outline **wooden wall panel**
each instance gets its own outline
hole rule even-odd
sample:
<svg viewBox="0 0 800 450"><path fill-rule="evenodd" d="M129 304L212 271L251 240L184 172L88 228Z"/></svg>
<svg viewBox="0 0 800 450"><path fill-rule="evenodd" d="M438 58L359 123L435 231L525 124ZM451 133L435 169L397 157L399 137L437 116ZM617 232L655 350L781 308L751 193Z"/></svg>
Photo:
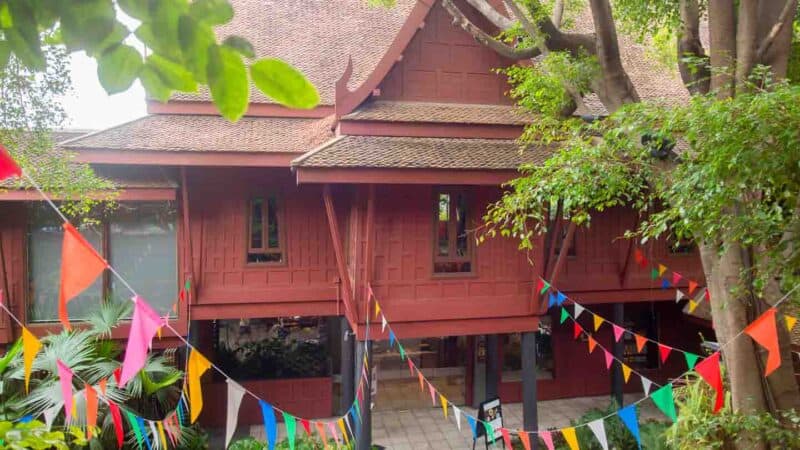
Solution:
<svg viewBox="0 0 800 450"><path fill-rule="evenodd" d="M510 62L503 59L494 52L476 43L470 35L452 24L452 18L437 1L426 19L424 27L418 31L407 47L402 60L396 63L380 86L381 94L377 98L383 100L395 100L491 104L509 104L510 100L504 94L508 87L504 77L493 72L497 68L508 66ZM465 3L457 1L471 19L485 29L490 29L489 24Z"/></svg>
<svg viewBox="0 0 800 450"><path fill-rule="evenodd" d="M25 247L27 230L26 223L26 212L25 205L21 202L0 202L0 238L2 250L0 257L0 287L5 293L4 302L20 319L24 320L24 306L26 279ZM10 342L14 339L11 320L5 312L0 312L0 344Z"/></svg>

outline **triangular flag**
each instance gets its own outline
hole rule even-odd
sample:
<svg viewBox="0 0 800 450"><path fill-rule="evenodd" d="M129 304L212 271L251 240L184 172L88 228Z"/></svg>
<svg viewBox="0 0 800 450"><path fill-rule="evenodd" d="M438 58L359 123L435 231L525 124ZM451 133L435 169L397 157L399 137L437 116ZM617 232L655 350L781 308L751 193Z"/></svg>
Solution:
<svg viewBox="0 0 800 450"><path fill-rule="evenodd" d="M577 438L576 432L574 427L569 427L561 429L562 435L567 443L571 450L580 450L580 447Z"/></svg>
<svg viewBox="0 0 800 450"><path fill-rule="evenodd" d="M548 309L551 308L556 305L557 302L555 293L551 291L549 295L548 302Z"/></svg>
<svg viewBox="0 0 800 450"><path fill-rule="evenodd" d="M590 335L589 337L588 335L588 345L589 353L591 354L597 345L597 343L595 339Z"/></svg>
<svg viewBox="0 0 800 450"><path fill-rule="evenodd" d="M375 305L375 318L376 320L379 316L381 311L381 308L378 302L376 300Z"/></svg>
<svg viewBox="0 0 800 450"><path fill-rule="evenodd" d="M577 339L581 334L583 330L582 329L582 328L578 322L574 322L573 330L574 338L575 339Z"/></svg>
<svg viewBox="0 0 800 450"><path fill-rule="evenodd" d="M186 371L186 375L188 379L190 412L190 423L194 423L198 418L203 407L203 403L202 390L200 380L201 376L211 367L211 363L196 349L192 348L188 362Z"/></svg>
<svg viewBox="0 0 800 450"><path fill-rule="evenodd" d="M625 329L615 324L612 324L613 332L614 332L615 342L619 342L625 331Z"/></svg>
<svg viewBox="0 0 800 450"><path fill-rule="evenodd" d="M59 296L59 318L63 326L67 329L71 329L68 318L67 303L82 292L92 284L108 265L107 263L74 227L68 222L64 222L63 227L64 231L62 244L61 267L61 276Z"/></svg>
<svg viewBox="0 0 800 450"><path fill-rule="evenodd" d="M392 329L389 332L389 339L390 347L393 347L396 340L396 337Z"/></svg>
<svg viewBox="0 0 800 450"><path fill-rule="evenodd" d="M651 399L656 406L669 418L674 422L677 421L677 418L673 394L673 386L671 382L658 389L651 394Z"/></svg>
<svg viewBox="0 0 800 450"><path fill-rule="evenodd" d="M287 438L289 445L290 450L294 450L295 446L296 432L296 421L295 417L285 412L282 412L285 428L286 428Z"/></svg>
<svg viewBox="0 0 800 450"><path fill-rule="evenodd" d="M705 300L709 301L709 303L711 298L710 296L710 292L708 288L706 288L704 292L704 296Z"/></svg>
<svg viewBox="0 0 800 450"><path fill-rule="evenodd" d="M460 431L461 429L461 411L458 407L454 406L452 406L457 425L458 430Z"/></svg>
<svg viewBox="0 0 800 450"><path fill-rule="evenodd" d="M547 448L549 450L554 450L554 445L552 435L553 434L549 431L540 431L539 433L539 437L543 442Z"/></svg>
<svg viewBox="0 0 800 450"><path fill-rule="evenodd" d="M530 437L528 433L524 431L520 430L517 432L520 442L522 443L524 450L531 450Z"/></svg>
<svg viewBox="0 0 800 450"><path fill-rule="evenodd" d="M167 449L167 440L165 434L163 425L161 421L156 422L156 423L159 436L162 446L163 449Z"/></svg>
<svg viewBox="0 0 800 450"><path fill-rule="evenodd" d="M20 177L22 176L22 172L20 167L16 163L7 150L1 143L0 146L0 181L4 180L13 176Z"/></svg>
<svg viewBox="0 0 800 450"><path fill-rule="evenodd" d="M328 422L327 425L328 430L333 438L337 446L339 445L340 441L339 433L338 433L336 428L334 422Z"/></svg>
<svg viewBox="0 0 800 450"><path fill-rule="evenodd" d="M649 392L652 385L652 381L642 376L641 379L643 390L645 396L649 395Z"/></svg>
<svg viewBox="0 0 800 450"><path fill-rule="evenodd" d="M473 437L473 439L477 439L478 435L477 434L477 425L476 420L473 416L469 415L466 415L467 420L470 427L472 431Z"/></svg>
<svg viewBox="0 0 800 450"><path fill-rule="evenodd" d="M22 334L21 334L23 349L24 371L24 381L26 393L29 391L29 384L33 363L35 358L42 346L41 341L26 328L22 326Z"/></svg>
<svg viewBox="0 0 800 450"><path fill-rule="evenodd" d="M312 433L311 428L310 421L307 419L301 419L300 421L303 429L305 431L307 436L311 436Z"/></svg>
<svg viewBox="0 0 800 450"><path fill-rule="evenodd" d="M667 271L667 267L662 264L659 264L658 267L658 272L659 276L661 276Z"/></svg>
<svg viewBox="0 0 800 450"><path fill-rule="evenodd" d="M546 281L539 279L537 287L538 292L539 291L540 295L544 295L550 288L550 284Z"/></svg>
<svg viewBox="0 0 800 450"><path fill-rule="evenodd" d="M448 401L443 395L439 394L439 397L441 405L445 419L449 418L448 417Z"/></svg>
<svg viewBox="0 0 800 450"><path fill-rule="evenodd" d="M141 449L143 445L143 441L142 430L140 430L138 419L134 414L129 411L125 410L126 417L128 420L135 435L136 440L139 448Z"/></svg>
<svg viewBox="0 0 800 450"><path fill-rule="evenodd" d="M636 334L634 335L637 349L637 352L640 353L643 351L644 346L647 342L647 338L643 336Z"/></svg>
<svg viewBox="0 0 800 450"><path fill-rule="evenodd" d="M58 415L60 408L59 406L54 406L48 409L43 412L46 428L49 432L50 431L55 418Z"/></svg>
<svg viewBox="0 0 800 450"><path fill-rule="evenodd" d="M608 442L603 419L601 418L588 423L588 426L604 450L608 450Z"/></svg>
<svg viewBox="0 0 800 450"><path fill-rule="evenodd" d="M667 278L663 278L662 280L661 287L663 289L668 289L670 286L669 280Z"/></svg>
<svg viewBox="0 0 800 450"><path fill-rule="evenodd" d="M693 370L699 358L699 355L694 354L690 352L684 352L685 359L687 364L688 370Z"/></svg>
<svg viewBox="0 0 800 450"><path fill-rule="evenodd" d="M436 393L434 387L429 382L428 384L428 388L430 395L432 403L432 406L436 406Z"/></svg>
<svg viewBox="0 0 800 450"><path fill-rule="evenodd" d="M654 268L651 271L651 278L652 280L656 280L659 277L658 270Z"/></svg>
<svg viewBox="0 0 800 450"><path fill-rule="evenodd" d="M632 370L629 366L623 363L620 365L622 366L622 370L625 383L627 383L630 377Z"/></svg>
<svg viewBox="0 0 800 450"><path fill-rule="evenodd" d="M641 440L639 431L638 420L636 412L636 404L632 404L620 409L617 413L622 421L630 431L636 440L639 448L641 450Z"/></svg>
<svg viewBox="0 0 800 450"><path fill-rule="evenodd" d="M699 304L693 300L690 299L688 303L689 303L688 313L693 313Z"/></svg>
<svg viewBox="0 0 800 450"><path fill-rule="evenodd" d="M388 323L384 315L381 315L381 331L382 333L385 332L386 326L387 328Z"/></svg>
<svg viewBox="0 0 800 450"><path fill-rule="evenodd" d="M659 343L658 345L660 357L662 364L665 363L668 357L672 350L672 348L668 346Z"/></svg>
<svg viewBox="0 0 800 450"><path fill-rule="evenodd" d="M328 448L328 445L326 433L324 424L321 422L315 422L314 424L317 432L321 441L322 441L325 450L329 449Z"/></svg>
<svg viewBox="0 0 800 450"><path fill-rule="evenodd" d="M681 301L682 299L686 297L686 296L680 289L676 289L676 295L675 302L677 303Z"/></svg>
<svg viewBox="0 0 800 450"><path fill-rule="evenodd" d="M513 450L512 444L511 443L511 439L509 430L504 427L503 426L500 431L507 450Z"/></svg>
<svg viewBox="0 0 800 450"><path fill-rule="evenodd" d="M153 439L157 444L158 442L158 432L154 422L152 421L148 421L149 428L150 428ZM156 446L155 445L154 449L158 447Z"/></svg>
<svg viewBox="0 0 800 450"><path fill-rule="evenodd" d="M420 391L422 392L424 389L424 379L422 374L421 371L417 371L418 381L419 379Z"/></svg>
<svg viewBox="0 0 800 450"><path fill-rule="evenodd" d="M86 415L87 435L88 439L92 439L92 429L97 426L98 400L96 391L88 384L84 383L85 400L86 408Z"/></svg>
<svg viewBox="0 0 800 450"><path fill-rule="evenodd" d="M784 315L785 324L788 331L791 332L797 322L798 319L794 317L788 315Z"/></svg>
<svg viewBox="0 0 800 450"><path fill-rule="evenodd" d="M73 406L72 383L73 374L69 368L59 359L56 360L57 366L57 370L64 404L65 416L69 416Z"/></svg>
<svg viewBox="0 0 800 450"><path fill-rule="evenodd" d="M781 359L777 331L776 318L777 308L770 308L744 329L744 332L760 345L766 348L768 352L764 376L768 376L781 365Z"/></svg>
<svg viewBox="0 0 800 450"><path fill-rule="evenodd" d="M606 350L604 349L603 348L605 360L607 370L608 368L609 370L614 359L612 354Z"/></svg>
<svg viewBox="0 0 800 450"><path fill-rule="evenodd" d="M598 331L599 327L602 325L605 320L605 319L600 316L596 314L593 314L593 317L594 331Z"/></svg>
<svg viewBox="0 0 800 450"><path fill-rule="evenodd" d="M566 296L561 292L559 292L558 291L557 296L556 304L559 306L563 305L563 304L566 300Z"/></svg>
<svg viewBox="0 0 800 450"><path fill-rule="evenodd" d="M153 450L153 447L151 441L150 441L148 433L144 423L144 418L137 416L136 419L139 427L142 433L142 436L148 450Z"/></svg>
<svg viewBox="0 0 800 450"><path fill-rule="evenodd" d="M643 261L644 261L644 255L640 248L639 250L637 247L634 252L634 259L637 264L641 266Z"/></svg>
<svg viewBox="0 0 800 450"><path fill-rule="evenodd" d="M414 374L414 367L413 362L411 358L408 358L406 359L410 374L410 376L413 376Z"/></svg>
<svg viewBox="0 0 800 450"><path fill-rule="evenodd" d="M341 418L337 420L337 424L341 432L342 437L345 442L346 446L349 446L349 437L344 422L344 420L345 419Z"/></svg>
<svg viewBox="0 0 800 450"><path fill-rule="evenodd" d="M574 306L574 316L576 319L584 312L585 308L581 305L577 303L575 303Z"/></svg>
<svg viewBox="0 0 800 450"><path fill-rule="evenodd" d="M351 427L349 418L350 416L349 415L345 415L343 419L345 419L343 421L346 426L348 431L353 438L357 440L358 434L359 433L354 433L352 428ZM349 414L351 415L354 414L352 407Z"/></svg>
<svg viewBox="0 0 800 450"><path fill-rule="evenodd" d="M688 291L689 295L692 295L695 290L697 289L698 285L698 284L696 281L692 280L690 280L688 284Z"/></svg>
<svg viewBox="0 0 800 450"><path fill-rule="evenodd" d="M567 311L563 306L561 309L560 324L563 324L569 317L569 315Z"/></svg>
<svg viewBox="0 0 800 450"><path fill-rule="evenodd" d="M719 350L697 364L695 367L695 371L716 391L716 397L713 412L716 413L721 409L724 404L724 397L720 366L720 357Z"/></svg>
<svg viewBox="0 0 800 450"><path fill-rule="evenodd" d="M228 447L237 427L238 417L240 406L245 392L244 388L231 379L226 379L227 387L227 412L226 421L225 444L225 448Z"/></svg>
<svg viewBox="0 0 800 450"><path fill-rule="evenodd" d="M108 407L111 414L118 446L121 450L124 442L124 431L122 423L121 416L119 408L117 404L110 401L108 401Z"/></svg>
<svg viewBox="0 0 800 450"><path fill-rule="evenodd" d="M488 441L493 443L496 439L493 426L488 422L482 422L483 425L485 430Z"/></svg>
<svg viewBox="0 0 800 450"><path fill-rule="evenodd" d="M152 341L159 327L163 326L163 320L147 303L143 298L136 296L133 298L134 306L134 311L130 326L129 336L127 341L124 359L122 365L122 370L119 382L119 387L124 387L126 383L138 373L145 364L147 358L147 354L152 345Z"/></svg>
<svg viewBox="0 0 800 450"><path fill-rule="evenodd" d="M100 389L101 394L105 396L106 395L107 385L107 380L105 377L98 382L98 385Z"/></svg>
<svg viewBox="0 0 800 450"><path fill-rule="evenodd" d="M673 285L677 285L682 279L683 278L681 274L673 271L672 282Z"/></svg>

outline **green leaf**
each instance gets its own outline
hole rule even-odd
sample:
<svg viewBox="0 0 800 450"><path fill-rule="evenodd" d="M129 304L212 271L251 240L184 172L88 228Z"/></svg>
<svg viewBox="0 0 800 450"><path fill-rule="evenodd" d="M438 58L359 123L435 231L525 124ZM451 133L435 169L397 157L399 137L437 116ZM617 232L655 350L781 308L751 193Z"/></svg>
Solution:
<svg viewBox="0 0 800 450"><path fill-rule="evenodd" d="M146 20L150 18L149 9L149 0L118 0L118 4L125 13L134 18L142 20Z"/></svg>
<svg viewBox="0 0 800 450"><path fill-rule="evenodd" d="M216 39L211 26L196 20L190 16L185 15L180 17L179 26L179 39L182 53L188 69L192 71L196 80L202 83L206 83L206 70L208 62L208 48L216 44Z"/></svg>
<svg viewBox="0 0 800 450"><path fill-rule="evenodd" d="M166 86L160 76L152 67L145 65L142 69L139 76L143 86L145 89L148 96L162 102L166 102L169 98L172 91L169 87Z"/></svg>
<svg viewBox="0 0 800 450"><path fill-rule="evenodd" d="M251 66L250 70L251 76L255 84L262 92L285 106L304 109L314 108L319 102L319 95L315 87L305 78L303 74L287 63L279 59L273 58L267 58L258 61Z"/></svg>
<svg viewBox="0 0 800 450"><path fill-rule="evenodd" d="M108 0L65 0L61 5L60 29L64 43L69 50L85 50L92 52L114 31L116 22L116 12L112 2Z"/></svg>
<svg viewBox="0 0 800 450"><path fill-rule="evenodd" d="M11 50L16 56L26 67L36 70L43 70L46 64L41 47L40 37L37 26L34 20L34 13L28 4L22 1L9 2L10 21L14 24L12 28L7 28L3 30L6 39Z"/></svg>
<svg viewBox="0 0 800 450"><path fill-rule="evenodd" d="M11 50L8 42L3 40L4 41L0 41L0 71L4 70L8 62L10 55Z"/></svg>
<svg viewBox="0 0 800 450"><path fill-rule="evenodd" d="M101 42L94 46L94 50L92 51L90 56L99 57L104 52L112 47L122 43L127 38L130 33L127 27L118 22L115 22L112 32L105 37Z"/></svg>
<svg viewBox="0 0 800 450"><path fill-rule="evenodd" d="M7 3L2 3L0 6L0 28L11 28L14 22L11 14L9 4Z"/></svg>
<svg viewBox="0 0 800 450"><path fill-rule="evenodd" d="M191 16L198 20L211 25L219 25L227 23L233 18L233 8L227 0L198 0L191 3L190 8L190 12Z"/></svg>
<svg viewBox="0 0 800 450"><path fill-rule="evenodd" d="M207 69L208 84L214 101L223 116L232 121L238 120L244 113L248 107L249 88L246 68L240 55L235 51L224 46L215 46L209 47L209 61Z"/></svg>
<svg viewBox="0 0 800 450"><path fill-rule="evenodd" d="M101 84L108 94L113 94L127 90L138 76L142 66L142 57L136 49L128 45L121 44L104 53L98 61L98 76Z"/></svg>
<svg viewBox="0 0 800 450"><path fill-rule="evenodd" d="M182 55L179 40L179 23L180 17L188 10L188 5L183 0L172 0L168 1L158 1L152 10L150 20L142 23L135 33L143 42L155 52L173 60L178 61L182 59Z"/></svg>
<svg viewBox="0 0 800 450"><path fill-rule="evenodd" d="M157 54L152 54L147 59L147 63L159 76L162 80L164 85L171 89L187 92L193 92L197 90L197 84L191 72L181 65L171 61Z"/></svg>
<svg viewBox="0 0 800 450"><path fill-rule="evenodd" d="M249 58L255 58L255 53L254 49L252 45L249 41L242 37L234 35L230 35L223 42L223 44L233 49L238 51L242 56Z"/></svg>
<svg viewBox="0 0 800 450"><path fill-rule="evenodd" d="M22 340L18 339L10 349L6 353L0 360L0 375L4 372L13 359L22 351L23 347Z"/></svg>

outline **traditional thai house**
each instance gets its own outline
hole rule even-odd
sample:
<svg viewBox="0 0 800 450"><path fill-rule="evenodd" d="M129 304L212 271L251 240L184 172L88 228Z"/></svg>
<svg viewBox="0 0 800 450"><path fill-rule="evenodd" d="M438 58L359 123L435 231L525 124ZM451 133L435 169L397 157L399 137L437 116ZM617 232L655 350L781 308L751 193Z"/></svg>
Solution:
<svg viewBox="0 0 800 450"><path fill-rule="evenodd" d="M508 84L494 69L510 64L456 27L437 0L399 0L391 10L367 6L364 0L274 2L235 0L236 19L221 32L248 37L260 55L281 57L300 68L318 88L322 103L312 110L289 110L253 91L246 116L234 124L220 118L207 93L175 95L167 104L149 101L147 117L67 141L61 146L119 184L118 208L85 232L91 241L163 314L168 312L188 279L191 293L169 319L241 383L283 408L300 415L325 417L352 398L355 362L353 341L367 338L367 294L370 286L410 356L452 401L473 404L498 394L505 403L526 400L526 416L538 400L602 394L612 391L601 354L591 354L543 303L535 287L539 275L597 312L644 335L698 353L699 332L710 334L707 324L684 315L672 289L664 289L633 261L634 245L620 237L638 218L622 207L596 214L589 228L576 229L559 217L531 251L521 252L515 239L499 237L475 244L487 205L500 197L502 183L516 176L520 163L545 161L550 151L539 147L521 151L516 139L532 118L518 111L506 96ZM38 333L56 331L60 231L33 191L11 190L0 193L0 282L10 306ZM404 408L425 402L377 326L372 325L375 408ZM643 49L630 42L624 49L631 76L644 97L687 98L679 81L644 64ZM663 365L652 343L638 353L634 343L625 341L615 351L634 368L657 381L681 373L686 366L675 358ZM660 241L642 247L648 258L702 282L701 266L695 251ZM70 304L71 317L77 321L104 299L119 297L113 279L103 279ZM207 396L224 398L224 382L207 374ZM20 331L0 316L0 341L11 342ZM208 407L202 420L220 424L225 413ZM240 422L261 420L246 399ZM597 334L609 349L614 341L608 326ZM178 345L166 336L156 344L161 348Z"/></svg>

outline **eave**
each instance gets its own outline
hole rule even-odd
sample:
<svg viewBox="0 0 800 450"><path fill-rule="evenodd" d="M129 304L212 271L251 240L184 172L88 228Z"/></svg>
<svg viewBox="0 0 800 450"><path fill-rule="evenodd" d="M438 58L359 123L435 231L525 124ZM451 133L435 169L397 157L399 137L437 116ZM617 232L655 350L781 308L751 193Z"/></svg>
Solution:
<svg viewBox="0 0 800 450"><path fill-rule="evenodd" d="M454 170L432 169L402 169L380 168L328 168L294 167L298 184L323 184L327 183L360 184L424 184L485 185L498 186L518 176L519 172L515 170Z"/></svg>
<svg viewBox="0 0 800 450"><path fill-rule="evenodd" d="M229 152L140 150L92 149L70 148L71 152L75 153L74 162L101 164L191 166L249 167L290 167L292 160L297 157L299 153L287 152L283 153L271 152Z"/></svg>

